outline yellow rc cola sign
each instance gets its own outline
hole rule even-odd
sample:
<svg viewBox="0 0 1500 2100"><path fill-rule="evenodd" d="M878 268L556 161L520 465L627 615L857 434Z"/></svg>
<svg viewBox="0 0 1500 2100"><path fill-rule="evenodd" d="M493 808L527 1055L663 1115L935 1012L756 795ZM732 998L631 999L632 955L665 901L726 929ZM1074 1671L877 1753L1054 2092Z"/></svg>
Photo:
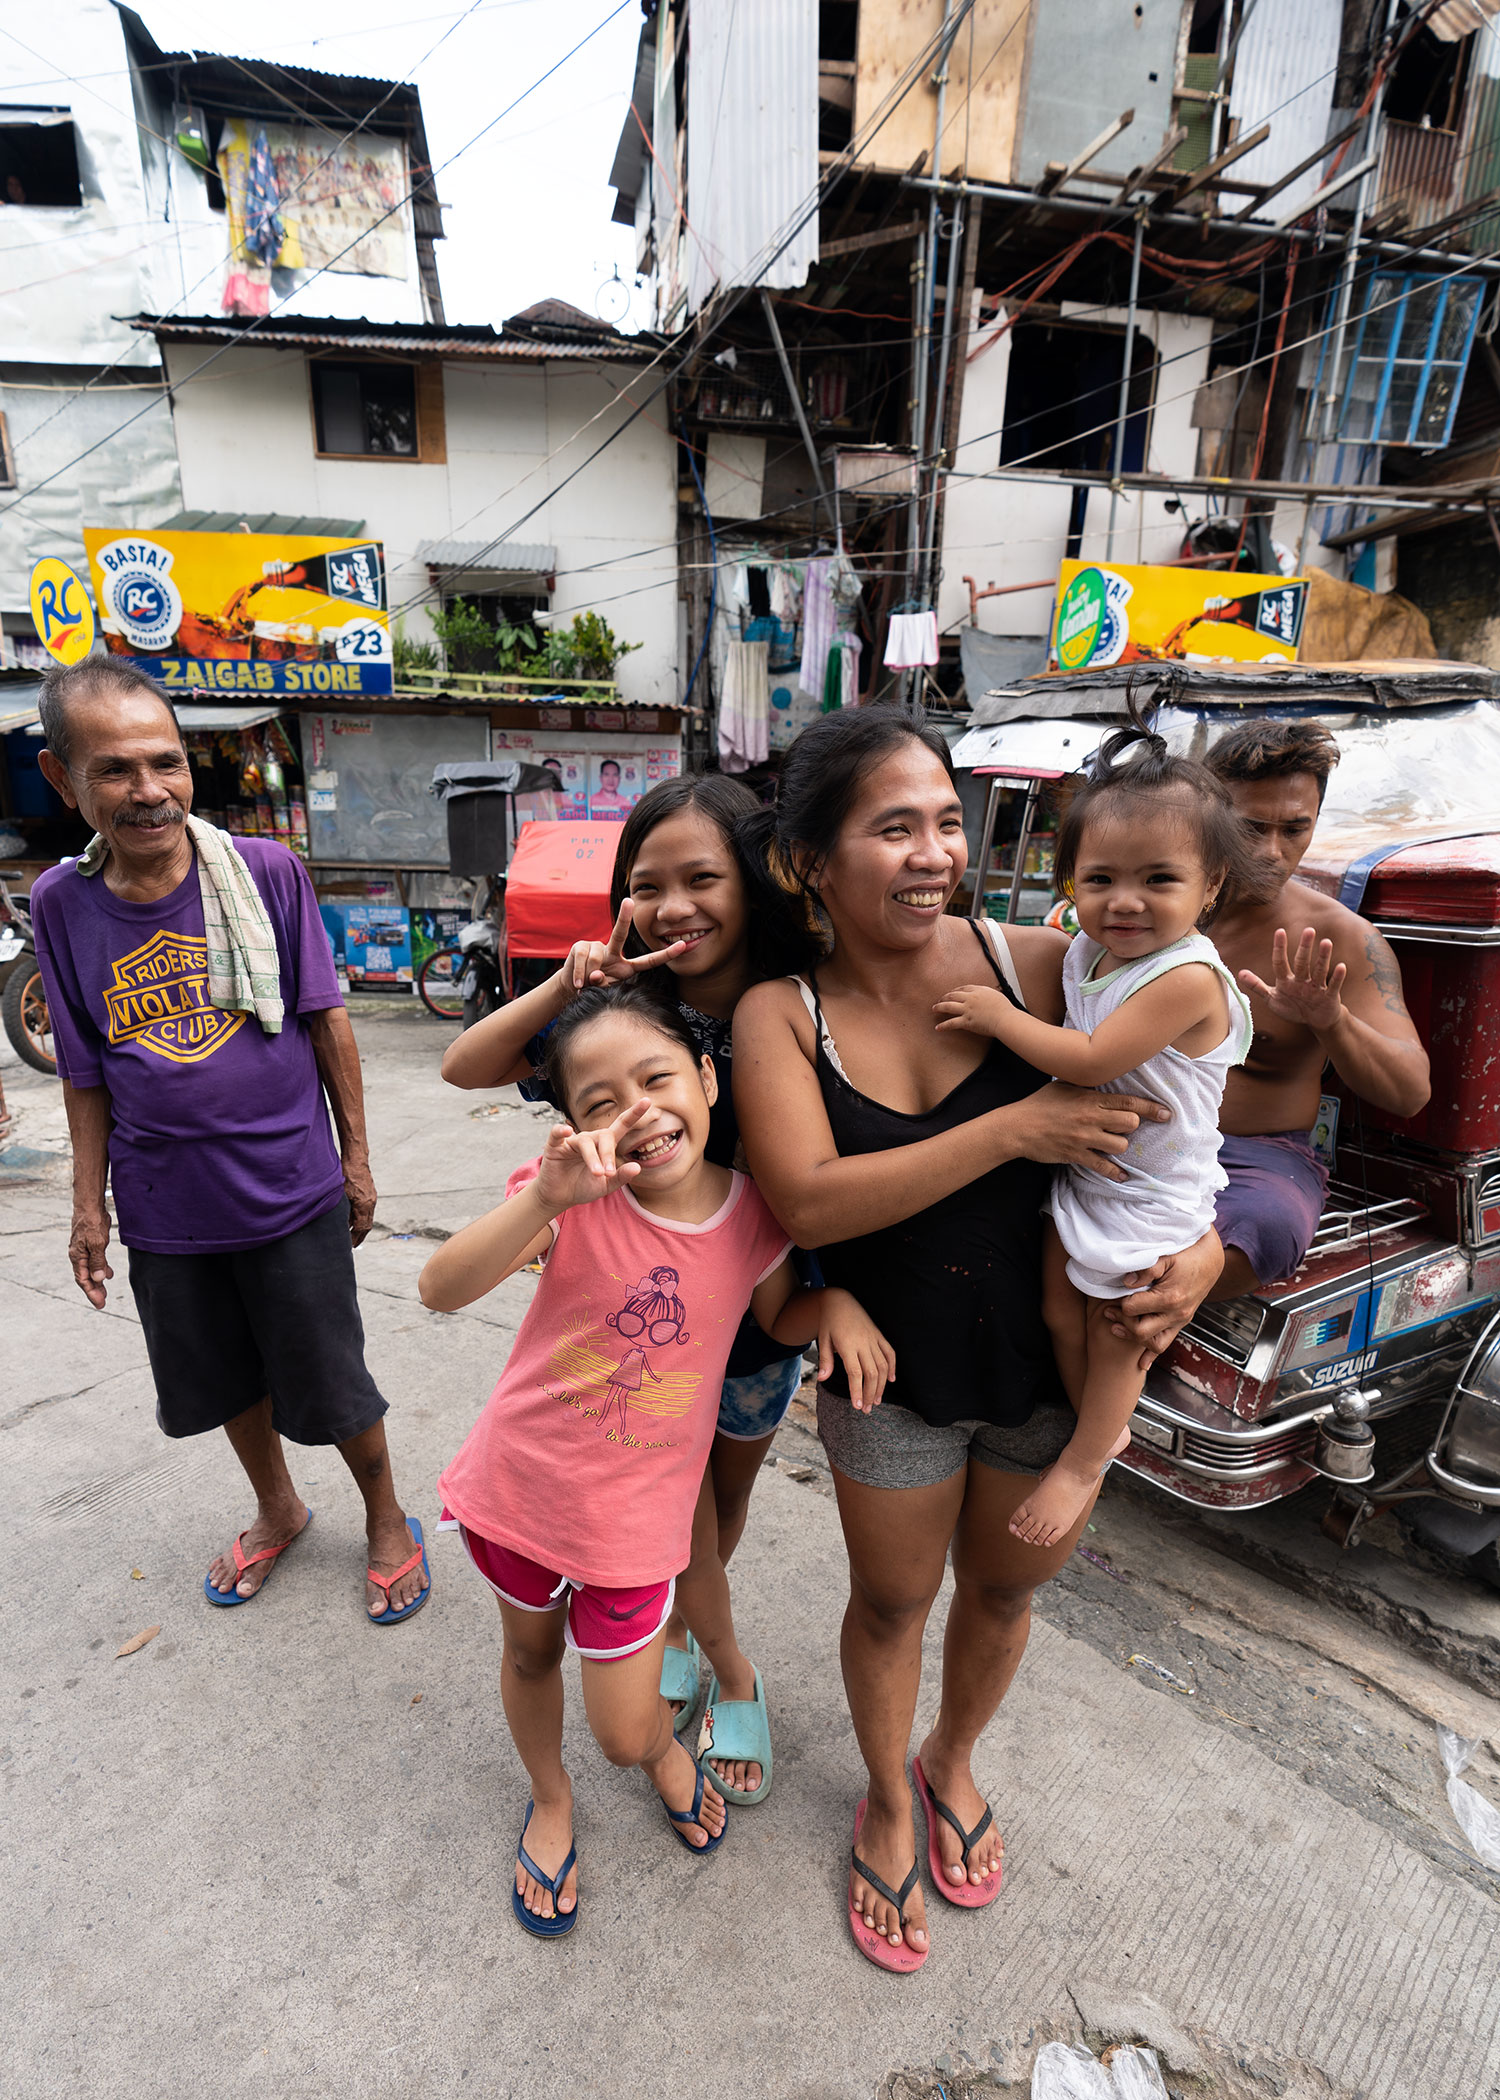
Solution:
<svg viewBox="0 0 1500 2100"><path fill-rule="evenodd" d="M1128 565L1065 560L1061 566L1048 669L1069 672L1110 665L1169 660L1193 662L1290 662L1296 660L1309 589L1306 579L1161 565Z"/></svg>
<svg viewBox="0 0 1500 2100"><path fill-rule="evenodd" d="M135 660L171 693L201 688L220 694L382 695L391 692L393 679L383 546L377 541L149 528L132 532L86 527L84 531L106 650Z"/></svg>
<svg viewBox="0 0 1500 2100"><path fill-rule="evenodd" d="M71 567L55 557L44 557L36 562L30 578L30 607L35 630L44 647L61 664L71 667L91 652L95 637L94 615L87 588Z"/></svg>

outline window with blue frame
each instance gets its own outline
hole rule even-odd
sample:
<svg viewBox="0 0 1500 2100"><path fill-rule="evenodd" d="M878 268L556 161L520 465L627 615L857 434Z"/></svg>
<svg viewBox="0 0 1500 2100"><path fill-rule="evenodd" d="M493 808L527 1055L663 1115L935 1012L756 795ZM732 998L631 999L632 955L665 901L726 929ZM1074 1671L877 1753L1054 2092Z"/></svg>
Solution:
<svg viewBox="0 0 1500 2100"><path fill-rule="evenodd" d="M1332 437L1340 441L1429 448L1443 448L1449 439L1478 320L1484 286L1481 279L1456 276L1375 273L1356 286L1335 388L1336 416ZM1337 293L1330 304L1310 410L1309 436L1321 436L1327 362L1337 312Z"/></svg>

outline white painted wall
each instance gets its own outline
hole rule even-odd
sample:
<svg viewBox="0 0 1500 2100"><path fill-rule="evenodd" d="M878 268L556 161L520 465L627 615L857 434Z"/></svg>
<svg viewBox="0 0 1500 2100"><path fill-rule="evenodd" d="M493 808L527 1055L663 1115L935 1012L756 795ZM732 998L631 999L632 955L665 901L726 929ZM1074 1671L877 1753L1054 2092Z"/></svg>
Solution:
<svg viewBox="0 0 1500 2100"><path fill-rule="evenodd" d="M218 314L230 254L227 217L210 209L204 181L169 141L172 112L156 77L133 83L119 14L109 0L61 0L34 16L46 50L74 76L40 85L53 63L0 35L0 107L68 106L76 125L83 203L72 207L0 204L0 400L16 464L17 490L0 492L0 612L20 616L27 607L29 570L40 555L56 555L83 569L82 525L156 525L181 507L171 409L155 378L160 363L156 341L117 320L141 311ZM405 281L328 272L293 291L285 311L416 322L423 314L410 212L406 216L408 271ZM210 344L186 361L197 366L213 354ZM272 306L291 281L277 273Z"/></svg>
<svg viewBox="0 0 1500 2100"><path fill-rule="evenodd" d="M172 105L154 76L140 81L137 107L118 10L106 0L61 0L34 16L51 52L64 53L72 79L36 86L50 67L20 43L0 36L0 106L69 105L77 129L84 202L77 207L0 206L0 361L34 360L69 365L114 361L151 368L157 362L156 343L123 327L115 317L141 312L219 313L229 251L228 217L210 210L205 182L170 141ZM408 268L405 281L328 272L293 291L284 311L419 322L423 317L410 210L404 214ZM290 272L274 289L273 302L290 286Z"/></svg>
<svg viewBox="0 0 1500 2100"><path fill-rule="evenodd" d="M188 378L206 348L181 343L167 346L185 507L361 518L367 531L385 542L392 610L404 607L407 634L426 635L427 571L416 552L425 540L510 538L556 546L558 565L554 608L564 614L597 608L623 640L644 644L621 662L619 682L628 701L669 705L679 696L675 461L672 437L659 423L640 417L566 488L567 476L626 419L631 403L631 369L606 363L446 363L444 369L447 464L316 458L307 365L300 353L236 344L199 380Z"/></svg>
<svg viewBox="0 0 1500 2100"><path fill-rule="evenodd" d="M946 503L939 627L949 632L968 619L968 593L962 577L972 574L980 588L1046 579L1048 587L979 602L977 625L985 631L1014 636L1044 635L1049 631L1055 577L1064 557L1071 491L1066 485L950 478ZM1137 327L1156 347L1159 361L1147 457L1149 472L1191 474L1196 468L1197 434L1190 422L1194 394L1207 376L1212 321L1205 317L1148 311L1138 313ZM968 366L955 465L960 474L982 477L998 467L1010 354L1010 336L992 326L970 339L976 354ZM1114 560L1129 563L1165 561L1179 550L1184 521L1166 512L1167 490L1122 492L1117 505ZM1091 494L1082 549L1084 559L1101 560L1105 555L1110 492L1101 488ZM1126 310L1086 308L1065 301L1062 316L1077 314L1103 325L1124 327Z"/></svg>

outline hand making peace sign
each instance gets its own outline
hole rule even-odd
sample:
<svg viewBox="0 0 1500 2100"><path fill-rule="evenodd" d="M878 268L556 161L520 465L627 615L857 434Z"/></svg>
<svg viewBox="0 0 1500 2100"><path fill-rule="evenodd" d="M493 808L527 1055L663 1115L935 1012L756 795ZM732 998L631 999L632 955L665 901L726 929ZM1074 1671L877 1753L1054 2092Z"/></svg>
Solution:
<svg viewBox="0 0 1500 2100"><path fill-rule="evenodd" d="M575 943L558 972L557 982L564 998L571 998L590 986L629 981L638 973L657 967L686 951L687 943L680 940L640 957L627 957L623 951L633 920L633 902L628 897L622 901L607 945L587 941Z"/></svg>
<svg viewBox="0 0 1500 2100"><path fill-rule="evenodd" d="M601 1130L578 1132L565 1122L551 1128L541 1158L536 1187L542 1202L555 1213L595 1200L634 1180L641 1171L638 1161L620 1156L628 1140L639 1143L645 1125L657 1118L658 1112L649 1098L642 1097Z"/></svg>

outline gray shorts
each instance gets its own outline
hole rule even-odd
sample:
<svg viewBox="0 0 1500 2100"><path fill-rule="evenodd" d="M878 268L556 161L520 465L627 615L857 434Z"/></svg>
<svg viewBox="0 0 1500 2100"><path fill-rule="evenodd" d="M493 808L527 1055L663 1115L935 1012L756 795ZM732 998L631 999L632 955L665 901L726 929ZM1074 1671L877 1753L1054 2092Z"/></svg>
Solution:
<svg viewBox="0 0 1500 2100"><path fill-rule="evenodd" d="M1004 1428L972 1420L937 1428L906 1407L883 1401L869 1416L855 1411L848 1400L819 1389L817 1403L818 1433L832 1467L848 1478L865 1486L899 1490L934 1486L952 1477L972 1459L1004 1472L1035 1477L1056 1461L1074 1432L1077 1418L1066 1403L1042 1402L1024 1424Z"/></svg>

